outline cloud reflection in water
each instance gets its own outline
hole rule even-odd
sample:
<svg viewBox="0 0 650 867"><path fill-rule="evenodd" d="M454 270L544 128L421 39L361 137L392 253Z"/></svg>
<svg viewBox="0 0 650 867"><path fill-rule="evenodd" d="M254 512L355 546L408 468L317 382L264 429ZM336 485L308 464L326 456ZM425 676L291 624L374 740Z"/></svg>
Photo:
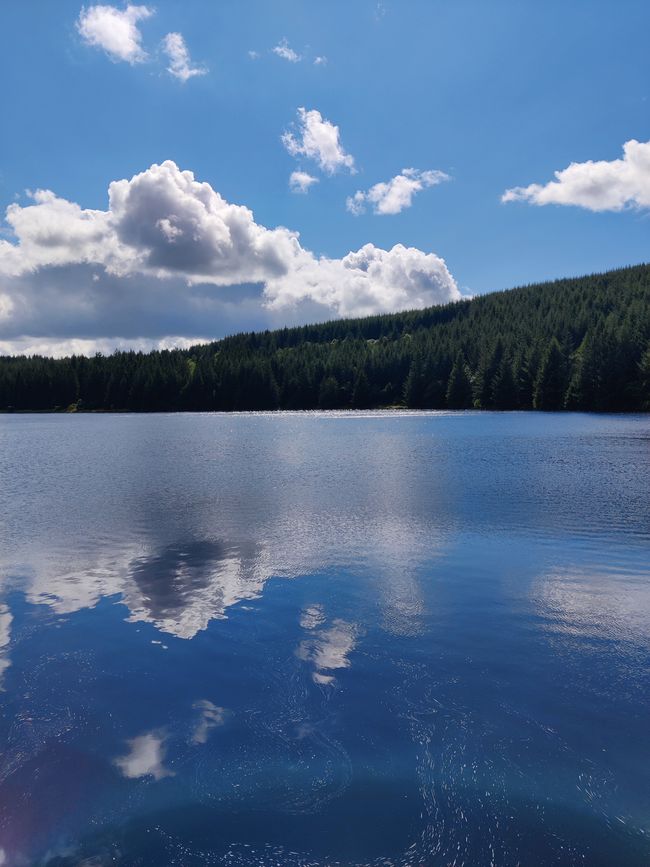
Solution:
<svg viewBox="0 0 650 867"><path fill-rule="evenodd" d="M127 741L129 748L128 752L124 755L115 759L114 763L124 776L130 779L151 776L157 781L167 777L175 776L171 769L165 767L164 762L166 754L166 733L159 731L150 731Z"/></svg>
<svg viewBox="0 0 650 867"><path fill-rule="evenodd" d="M340 619L334 619L328 628L317 629L325 620L321 606L311 606L302 612L300 622L302 627L314 632L301 642L296 651L297 658L313 665L312 680L319 685L331 685L336 680L331 672L351 666L349 656L356 647L358 630L356 625Z"/></svg>

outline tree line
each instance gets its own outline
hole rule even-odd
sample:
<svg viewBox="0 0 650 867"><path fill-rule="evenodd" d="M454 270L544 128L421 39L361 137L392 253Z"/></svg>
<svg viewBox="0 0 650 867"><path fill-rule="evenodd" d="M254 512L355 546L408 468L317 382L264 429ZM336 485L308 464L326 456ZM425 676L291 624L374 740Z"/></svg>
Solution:
<svg viewBox="0 0 650 867"><path fill-rule="evenodd" d="M650 266L643 265L605 273L497 292L439 307L255 333L244 333L186 350L134 352L52 359L39 356L0 358L0 410L175 411L372 408L398 406L428 409L650 411Z"/></svg>

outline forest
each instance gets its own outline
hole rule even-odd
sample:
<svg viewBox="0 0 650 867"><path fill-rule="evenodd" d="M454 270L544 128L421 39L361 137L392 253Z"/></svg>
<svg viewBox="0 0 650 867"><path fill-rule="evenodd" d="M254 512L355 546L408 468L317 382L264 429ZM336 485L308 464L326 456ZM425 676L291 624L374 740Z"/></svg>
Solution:
<svg viewBox="0 0 650 867"><path fill-rule="evenodd" d="M187 349L58 358L0 356L0 411L207 411L351 409L398 407L431 409L562 410L629 412L650 410L650 265L640 265L597 275L561 280L492 293L440 307L254 333L243 333Z"/></svg>

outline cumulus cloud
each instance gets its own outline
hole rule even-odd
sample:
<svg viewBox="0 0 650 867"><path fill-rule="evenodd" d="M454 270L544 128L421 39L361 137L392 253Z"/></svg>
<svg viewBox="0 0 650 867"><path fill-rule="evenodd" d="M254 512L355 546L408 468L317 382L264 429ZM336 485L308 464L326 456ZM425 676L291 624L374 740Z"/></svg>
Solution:
<svg viewBox="0 0 650 867"><path fill-rule="evenodd" d="M388 215L397 214L412 205L414 195L425 188L434 186L450 179L446 173L436 170L420 171L413 168L404 168L402 172L388 181L375 184L367 191L358 191L352 196L347 198L346 203L347 210L356 215L364 213L368 204L372 206L375 214L382 215Z"/></svg>
<svg viewBox="0 0 650 867"><path fill-rule="evenodd" d="M272 309L294 306L305 300L311 301L342 316L362 316L441 304L460 299L461 294L443 259L434 254L428 254L418 249L398 244L386 251L370 243L340 259L317 258L306 251L297 259L292 269L282 279L272 278L267 282L265 294L268 303Z"/></svg>
<svg viewBox="0 0 650 867"><path fill-rule="evenodd" d="M441 257L399 244L387 251L369 244L340 258L318 257L301 245L298 234L284 227L268 228L256 222L251 209L226 201L209 183L197 181L191 172L181 170L171 160L109 185L107 210L85 209L48 191L36 191L28 204L13 203L7 208L6 219L14 239L0 241L0 349L78 346L80 341L143 345L185 340L193 342L243 329L264 328L341 316L361 315L434 305L461 298L455 282Z"/></svg>
<svg viewBox="0 0 650 867"><path fill-rule="evenodd" d="M316 110L309 110L301 106L298 110L297 132L288 131L283 134L282 141L288 152L293 156L304 156L315 161L322 170L329 174L333 174L340 169L347 168L350 172L355 173L354 158L344 150L341 144L339 127L322 117L321 113Z"/></svg>
<svg viewBox="0 0 650 867"><path fill-rule="evenodd" d="M297 170L292 173L289 180L289 185L292 192L303 194L307 193L310 187L316 183L318 183L318 179L306 172ZM2 314L2 301L0 297L0 317Z"/></svg>
<svg viewBox="0 0 650 867"><path fill-rule="evenodd" d="M303 58L298 53L289 46L288 42L285 37L277 46L273 47L272 52L277 56L289 62L294 63L298 62Z"/></svg>
<svg viewBox="0 0 650 867"><path fill-rule="evenodd" d="M566 169L555 172L555 180L543 185L534 183L524 187L516 187L506 190L502 197L502 202L525 201L537 205L557 204L578 206L593 211L619 211L627 207L650 208L650 142L639 142L631 139L623 145L623 157L609 161L588 161L580 163L571 163Z"/></svg>
<svg viewBox="0 0 650 867"><path fill-rule="evenodd" d="M189 52L182 34L175 32L171 32L166 35L163 41L163 49L167 56L170 63L166 70L174 77L184 83L193 77L205 75L208 71L206 66L193 66L191 60Z"/></svg>
<svg viewBox="0 0 650 867"><path fill-rule="evenodd" d="M327 65L328 61L327 57L323 55L320 55L315 57L313 64L317 66L322 66Z"/></svg>
<svg viewBox="0 0 650 867"><path fill-rule="evenodd" d="M123 61L133 64L146 60L147 55L141 45L142 35L138 27L138 22L145 20L153 15L153 9L143 5L128 5L123 9L108 5L95 5L81 10L77 23L78 32L87 44L103 49L113 61Z"/></svg>

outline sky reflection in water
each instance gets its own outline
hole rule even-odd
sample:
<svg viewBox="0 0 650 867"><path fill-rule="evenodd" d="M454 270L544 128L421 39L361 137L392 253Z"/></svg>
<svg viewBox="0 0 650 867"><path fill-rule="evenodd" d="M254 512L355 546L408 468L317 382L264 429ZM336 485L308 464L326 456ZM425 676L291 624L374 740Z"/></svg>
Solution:
<svg viewBox="0 0 650 867"><path fill-rule="evenodd" d="M280 415L0 416L0 730L5 748L0 759L0 844L5 864L328 864L643 864L650 858L650 749L647 744L648 651L650 647L650 418L505 414L295 414Z"/></svg>

